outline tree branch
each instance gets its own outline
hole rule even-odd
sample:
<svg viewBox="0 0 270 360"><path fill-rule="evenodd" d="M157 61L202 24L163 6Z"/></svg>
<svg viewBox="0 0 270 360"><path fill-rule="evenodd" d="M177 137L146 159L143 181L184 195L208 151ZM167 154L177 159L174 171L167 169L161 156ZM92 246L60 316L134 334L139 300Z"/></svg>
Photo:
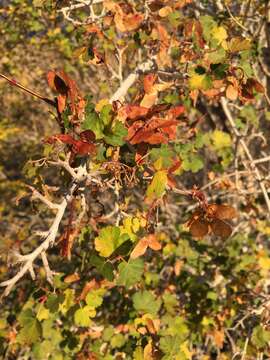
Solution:
<svg viewBox="0 0 270 360"><path fill-rule="evenodd" d="M136 67L135 71L129 74L127 78L123 81L119 88L116 91L111 97L110 100L110 104L114 101L120 100L121 98L125 97L130 87L132 86L139 76L140 72L145 72L150 71L154 64L153 60L150 59Z"/></svg>
<svg viewBox="0 0 270 360"><path fill-rule="evenodd" d="M80 166L78 170L76 179L73 180L69 191L62 201L57 207L57 212L53 222L46 234L43 233L43 237L45 235L45 240L34 250L30 253L25 255L16 254L17 262L23 264L21 268L16 274L16 275L9 279L0 283L0 287L5 287L5 291L2 295L2 298L8 295L16 283L28 272L34 277L33 264L38 257L41 256L46 273L48 282L52 282L52 273L49 267L48 260L47 262L46 252L48 248L53 246L59 229L59 227L65 213L68 203L72 200L74 192L78 186L78 181L85 179L87 174L85 166Z"/></svg>

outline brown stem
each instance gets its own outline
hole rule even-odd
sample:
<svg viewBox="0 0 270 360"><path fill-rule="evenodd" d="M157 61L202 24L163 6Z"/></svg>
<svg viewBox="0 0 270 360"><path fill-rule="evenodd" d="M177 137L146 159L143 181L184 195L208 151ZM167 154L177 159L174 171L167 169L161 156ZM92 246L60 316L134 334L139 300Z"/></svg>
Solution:
<svg viewBox="0 0 270 360"><path fill-rule="evenodd" d="M52 100L41 95L27 88L16 81L16 80L8 78L7 76L1 73L0 72L0 77L4 79L12 85L15 86L24 91L39 99L56 108L57 106L55 100Z"/></svg>

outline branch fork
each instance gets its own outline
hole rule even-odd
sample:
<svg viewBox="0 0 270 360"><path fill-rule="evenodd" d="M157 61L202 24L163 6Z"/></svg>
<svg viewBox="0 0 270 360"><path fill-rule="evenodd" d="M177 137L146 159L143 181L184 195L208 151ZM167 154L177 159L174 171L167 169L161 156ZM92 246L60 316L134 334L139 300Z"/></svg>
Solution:
<svg viewBox="0 0 270 360"><path fill-rule="evenodd" d="M17 282L28 272L29 272L33 280L35 280L34 263L40 256L46 273L47 281L52 284L53 274L49 266L46 253L49 247L53 247L57 236L60 224L63 218L68 205L73 198L74 193L78 186L78 181L84 180L88 174L85 166L80 166L77 170L75 179L73 178L69 191L63 198L60 204L54 204L32 187L30 187L33 192L33 198L37 198L51 209L57 209L54 219L48 231L36 233L43 239L40 245L36 247L33 251L27 254L23 255L17 252L13 254L15 258L14 264L21 264L21 266L17 273L11 278L0 283L0 287L5 287L2 298L8 295Z"/></svg>

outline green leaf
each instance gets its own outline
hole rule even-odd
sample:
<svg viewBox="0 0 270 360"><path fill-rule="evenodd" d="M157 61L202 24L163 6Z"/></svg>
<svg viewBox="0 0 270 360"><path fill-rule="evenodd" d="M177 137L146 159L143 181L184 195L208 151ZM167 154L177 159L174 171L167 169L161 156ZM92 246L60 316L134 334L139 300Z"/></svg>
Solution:
<svg viewBox="0 0 270 360"><path fill-rule="evenodd" d="M125 142L124 138L127 136L128 132L123 123L119 121L115 121L113 124L110 128L105 130L104 133L105 134L104 139L107 144L114 146L122 146Z"/></svg>
<svg viewBox="0 0 270 360"><path fill-rule="evenodd" d="M94 317L95 317L96 313L95 309L94 309L90 306L87 305L82 308L80 308L75 312L74 317L75 324L79 326L86 327L90 326L92 322L91 318Z"/></svg>
<svg viewBox="0 0 270 360"><path fill-rule="evenodd" d="M176 308L179 304L178 300L177 299L175 294L167 293L166 292L163 296L163 299L164 305L169 314L175 314Z"/></svg>
<svg viewBox="0 0 270 360"><path fill-rule="evenodd" d="M226 77L229 66L228 64L224 63L212 63L210 67L212 72L214 75L216 79L222 79Z"/></svg>
<svg viewBox="0 0 270 360"><path fill-rule="evenodd" d="M171 337L173 336L165 336L167 337L162 337L160 340L160 348L165 354L165 356L163 356L162 360L171 360L176 358L174 357L180 353L180 346L182 342L180 338L177 336Z"/></svg>
<svg viewBox="0 0 270 360"><path fill-rule="evenodd" d="M50 294L48 297L48 298L45 305L49 310L49 311L53 313L58 311L60 303L62 303L64 300L64 296L62 295Z"/></svg>
<svg viewBox="0 0 270 360"><path fill-rule="evenodd" d="M252 124L257 128L259 124L259 117L256 112L256 111L253 106L249 105L247 105L243 107L240 112L240 117L244 119L248 122Z"/></svg>
<svg viewBox="0 0 270 360"><path fill-rule="evenodd" d="M64 292L65 299L63 303L60 304L60 311L65 315L70 308L75 304L75 293L74 289L66 289Z"/></svg>
<svg viewBox="0 0 270 360"><path fill-rule="evenodd" d="M97 113L93 111L85 115L85 119L82 125L82 130L89 130L93 131L96 137L96 139L100 139L103 138L104 135L103 134L104 126L102 122Z"/></svg>
<svg viewBox="0 0 270 360"><path fill-rule="evenodd" d="M198 172L200 170L204 167L204 163L202 158L199 155L195 154L191 154L187 157L183 158L182 169L186 171L191 171L194 173Z"/></svg>
<svg viewBox="0 0 270 360"><path fill-rule="evenodd" d="M264 329L262 326L258 325L253 330L252 336L251 339L252 343L259 348L263 348L269 344L270 340L270 331Z"/></svg>
<svg viewBox="0 0 270 360"><path fill-rule="evenodd" d="M162 144L161 147L157 148L153 148L150 152L150 156L153 161L154 162L160 158L162 159L162 163L163 167L168 168L172 165L173 161L172 160L174 156L174 153L166 144Z"/></svg>
<svg viewBox="0 0 270 360"><path fill-rule="evenodd" d="M217 24L211 16L207 15L205 16L201 16L199 20L202 25L203 29L203 35L206 41L210 41L212 36L211 34L212 30Z"/></svg>
<svg viewBox="0 0 270 360"><path fill-rule="evenodd" d="M227 32L225 28L221 26L214 26L211 31L211 35L213 39L213 41L214 39L219 46L223 41L225 41L226 40L228 36Z"/></svg>
<svg viewBox="0 0 270 360"><path fill-rule="evenodd" d="M33 343L37 341L38 341L39 337L41 336L42 330L40 322L36 319L34 314L33 313L32 309L25 309L18 317L18 319L19 323L22 327L18 334L16 338L17 341L22 344L27 343Z"/></svg>
<svg viewBox="0 0 270 360"><path fill-rule="evenodd" d="M173 92L169 94L167 94L164 98L164 102L170 104L175 105L179 104L180 98L179 99L179 94L177 92Z"/></svg>
<svg viewBox="0 0 270 360"><path fill-rule="evenodd" d="M110 281L112 281L114 277L113 272L113 267L111 263L105 259L95 254L94 254L90 256L89 263L96 267L99 273Z"/></svg>
<svg viewBox="0 0 270 360"><path fill-rule="evenodd" d="M100 230L99 236L95 238L95 249L99 252L101 256L105 257L109 257L117 248L119 246L126 240L126 236L124 235L120 235L121 232L119 227L113 226L108 226Z"/></svg>
<svg viewBox="0 0 270 360"><path fill-rule="evenodd" d="M166 334L164 335L177 336L183 341L188 337L189 333L189 329L186 322L185 318L184 318L180 316L170 315L169 314L164 316L163 321L164 324L167 324L167 329L163 329L165 330L162 332Z"/></svg>
<svg viewBox="0 0 270 360"><path fill-rule="evenodd" d="M54 347L51 341L47 340L40 342L34 344L33 349L33 351L34 359L39 360L49 359L49 357L53 352L54 354Z"/></svg>
<svg viewBox="0 0 270 360"><path fill-rule="evenodd" d="M208 53L207 53L206 57L208 61L209 61L213 64L221 63L222 62L226 59L227 55L227 54L223 47L220 46L215 50ZM218 78L220 78L219 76Z"/></svg>
<svg viewBox="0 0 270 360"><path fill-rule="evenodd" d="M111 104L107 104L102 107L100 114L100 118L105 127L111 123L112 119L112 106Z"/></svg>
<svg viewBox="0 0 270 360"><path fill-rule="evenodd" d="M110 341L111 346L113 349L117 348L121 348L125 343L126 342L125 337L123 334L117 334L113 336Z"/></svg>
<svg viewBox="0 0 270 360"><path fill-rule="evenodd" d="M37 307L37 316L36 316L39 321L45 320L49 318L50 316L50 311L45 307L43 303L40 303Z"/></svg>
<svg viewBox="0 0 270 360"><path fill-rule="evenodd" d="M170 13L169 12L168 19L170 23L173 27L178 27L181 22L181 13L179 11L175 11Z"/></svg>
<svg viewBox="0 0 270 360"><path fill-rule="evenodd" d="M141 279L144 269L144 264L142 259L138 258L133 260L129 260L129 262L123 262L118 265L119 276L117 280L117 284L120 285L124 286L128 288L131 286L135 285Z"/></svg>
<svg viewBox="0 0 270 360"><path fill-rule="evenodd" d="M146 291L141 291L136 293L132 298L134 307L138 312L147 313L151 314L156 315L161 305L161 300L159 299L156 300L154 295L149 291L144 290Z"/></svg>
<svg viewBox="0 0 270 360"><path fill-rule="evenodd" d="M102 304L103 300L103 296L105 292L105 290L103 289L100 289L96 290L90 290L92 291L88 293L86 297L86 301L87 305L93 308L97 308L98 307Z"/></svg>
<svg viewBox="0 0 270 360"><path fill-rule="evenodd" d="M155 173L151 182L147 189L146 194L147 197L152 200L153 199L160 198L164 193L166 189L167 181L167 171L165 170L160 170Z"/></svg>
<svg viewBox="0 0 270 360"><path fill-rule="evenodd" d="M145 359L143 351L143 348L140 346L138 346L133 353L133 360L143 360Z"/></svg>

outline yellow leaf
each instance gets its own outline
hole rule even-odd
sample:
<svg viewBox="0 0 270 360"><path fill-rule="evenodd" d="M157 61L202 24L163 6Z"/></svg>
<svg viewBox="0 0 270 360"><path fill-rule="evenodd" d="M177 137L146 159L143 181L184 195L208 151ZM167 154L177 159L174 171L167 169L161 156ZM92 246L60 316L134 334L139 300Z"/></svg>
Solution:
<svg viewBox="0 0 270 360"><path fill-rule="evenodd" d="M214 148L217 150L227 147L229 147L232 145L232 141L230 136L229 134L219 130L215 130L212 134L211 137L213 144Z"/></svg>
<svg viewBox="0 0 270 360"><path fill-rule="evenodd" d="M95 107L95 110L98 112L100 112L104 106L109 104L109 99L102 99L98 102L97 103Z"/></svg>
<svg viewBox="0 0 270 360"><path fill-rule="evenodd" d="M197 89L198 90L206 90L210 88L211 86L211 79L205 74L198 74L194 73L189 79L189 81L190 89L193 90Z"/></svg>
<svg viewBox="0 0 270 360"><path fill-rule="evenodd" d="M186 341L180 345L180 349L185 356L187 360L191 360L192 358L193 353L189 350L188 343L188 341Z"/></svg>
<svg viewBox="0 0 270 360"><path fill-rule="evenodd" d="M221 44L224 40L226 40L228 36L226 29L223 27L214 27L212 30L212 35L213 39L214 39L219 43L217 44Z"/></svg>
<svg viewBox="0 0 270 360"><path fill-rule="evenodd" d="M270 258L268 257L260 257L259 260L259 266L260 266L262 270L268 270L266 271L270 270Z"/></svg>
<svg viewBox="0 0 270 360"><path fill-rule="evenodd" d="M159 10L159 16L162 17L166 17L171 13L173 12L172 8L170 6L166 6L162 8Z"/></svg>
<svg viewBox="0 0 270 360"><path fill-rule="evenodd" d="M156 173L155 174L150 185L148 186L146 194L148 198L150 198L152 201L153 199L162 197L162 196L165 191L167 183L167 171L165 170L161 170Z"/></svg>
<svg viewBox="0 0 270 360"><path fill-rule="evenodd" d="M251 46L251 41L248 39L243 39L239 37L238 37L231 39L228 45L228 47L229 51L233 52L237 52L247 50L249 50Z"/></svg>

